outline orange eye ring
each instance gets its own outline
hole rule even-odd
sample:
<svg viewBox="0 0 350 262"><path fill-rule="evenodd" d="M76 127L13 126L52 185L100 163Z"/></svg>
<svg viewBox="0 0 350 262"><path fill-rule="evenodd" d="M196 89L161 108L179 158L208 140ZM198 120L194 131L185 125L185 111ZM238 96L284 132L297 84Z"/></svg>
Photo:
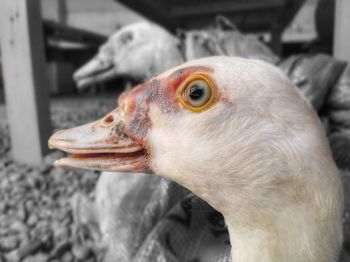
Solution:
<svg viewBox="0 0 350 262"><path fill-rule="evenodd" d="M203 74L197 74L189 77L183 81L179 87L176 93L176 97L183 107L191 111L196 112L198 113L203 111L210 107L216 100L217 98L217 89L216 87L210 79L209 77ZM192 84L196 84L198 83L202 83L207 90L207 99L201 104L195 105L193 102L192 105L190 99L188 96L189 91L187 90L192 87L191 86Z"/></svg>

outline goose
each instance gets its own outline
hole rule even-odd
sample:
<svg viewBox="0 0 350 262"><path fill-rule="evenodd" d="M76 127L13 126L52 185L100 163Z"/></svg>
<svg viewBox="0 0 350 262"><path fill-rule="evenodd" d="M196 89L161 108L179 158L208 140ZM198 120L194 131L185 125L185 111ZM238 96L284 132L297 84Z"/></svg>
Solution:
<svg viewBox="0 0 350 262"><path fill-rule="evenodd" d="M56 167L81 168L118 172L144 172L167 178L185 187L204 200L224 216L232 246L232 261L280 261L284 262L337 261L342 244L342 219L343 201L342 186L321 124L315 112L284 74L276 67L262 61L231 57L211 57L192 61L173 68L122 94L119 98L117 108L98 121L73 128L59 131L49 138L49 147L64 151L72 155L54 162Z"/></svg>
<svg viewBox="0 0 350 262"><path fill-rule="evenodd" d="M109 37L109 39L99 49L98 54L76 71L73 76L78 88L82 89L87 86L123 76L132 78L137 81L142 81L150 78L170 68L183 63L183 57L178 47L179 43L178 39L160 26L154 23L143 21L125 26Z"/></svg>

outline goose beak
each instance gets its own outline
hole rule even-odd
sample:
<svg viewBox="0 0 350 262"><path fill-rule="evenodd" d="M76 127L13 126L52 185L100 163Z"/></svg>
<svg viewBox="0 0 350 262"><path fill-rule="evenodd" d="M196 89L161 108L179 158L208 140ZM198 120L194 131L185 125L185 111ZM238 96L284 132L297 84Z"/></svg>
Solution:
<svg viewBox="0 0 350 262"><path fill-rule="evenodd" d="M113 61L105 56L96 56L80 68L75 72L73 77L79 89L83 89L88 86L90 86L96 83L101 83L116 77L118 75L115 68Z"/></svg>
<svg viewBox="0 0 350 262"><path fill-rule="evenodd" d="M142 145L128 136L125 132L126 123L124 117L125 114L119 107L100 120L95 122L69 129L59 131L52 135L48 143L50 149L58 149L71 154L70 156L56 161L54 164L57 167L94 169L95 170L119 172L148 172L148 163L146 151Z"/></svg>

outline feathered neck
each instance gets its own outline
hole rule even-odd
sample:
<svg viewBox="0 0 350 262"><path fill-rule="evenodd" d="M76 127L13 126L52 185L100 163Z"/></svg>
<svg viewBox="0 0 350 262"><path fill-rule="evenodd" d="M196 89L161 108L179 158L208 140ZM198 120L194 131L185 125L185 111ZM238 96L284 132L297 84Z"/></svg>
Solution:
<svg viewBox="0 0 350 262"><path fill-rule="evenodd" d="M275 195L274 202L269 202L271 198L258 197L254 200L241 198L241 203L234 200L232 206L225 207L223 213L228 228L232 247L232 262L248 262L252 261L270 262L274 261L283 262L338 261L342 240L342 212L341 208L342 194L338 179L328 180L320 177L321 182L318 183L312 180L304 181L304 185L289 181L288 189L295 190L298 194ZM331 167L330 172L336 172L335 167Z"/></svg>
<svg viewBox="0 0 350 262"><path fill-rule="evenodd" d="M237 219L231 219L225 216L225 221L228 227L232 249L232 261L237 262L251 262L255 261L268 262L310 262L322 261L326 262L333 261L337 261L337 257L339 253L339 244L342 240L341 236L342 232L336 228L332 228L328 221L323 221L314 216L305 208L295 208L289 207L280 214L276 214L275 219L264 221L263 217L255 216L256 221L249 221L254 224L243 223L239 223Z"/></svg>

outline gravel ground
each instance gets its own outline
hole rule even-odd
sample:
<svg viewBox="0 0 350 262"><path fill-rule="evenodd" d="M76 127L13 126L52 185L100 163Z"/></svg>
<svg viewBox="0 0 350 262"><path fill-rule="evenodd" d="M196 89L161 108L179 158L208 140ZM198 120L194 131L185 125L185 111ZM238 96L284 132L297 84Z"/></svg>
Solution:
<svg viewBox="0 0 350 262"><path fill-rule="evenodd" d="M66 262L75 261L102 261L103 251L92 245L89 237L74 227L71 203L73 195L80 192L93 198L93 190L98 176L97 172L81 170L63 170L52 167L52 162L63 154L59 152L53 152L46 157L44 163L39 167L33 167L16 163L12 159L9 153L10 146L8 134L8 129L4 104L0 104L0 111L0 250L0 262L9 261L39 262L44 261ZM113 109L116 103L115 93L103 96L84 96L84 98L70 97L53 99L51 103L52 126L54 130L70 127L100 118Z"/></svg>
<svg viewBox="0 0 350 262"><path fill-rule="evenodd" d="M72 202L73 196L80 192L94 199L94 188L99 172L80 170L63 170L52 167L52 162L63 154L59 152L53 152L46 157L44 163L39 167L33 167L16 163L12 159L9 153L10 145L4 104L0 104L0 262L37 262L52 261L57 262L86 261L91 262L103 260L104 250L93 244L92 238L83 231L77 229L73 221ZM116 94L58 98L51 100L52 125L54 130L71 127L98 119L113 109L116 103ZM343 257L341 261L350 261L350 173L343 172L343 179L345 187L345 200L346 208L344 216L344 235L345 239Z"/></svg>

